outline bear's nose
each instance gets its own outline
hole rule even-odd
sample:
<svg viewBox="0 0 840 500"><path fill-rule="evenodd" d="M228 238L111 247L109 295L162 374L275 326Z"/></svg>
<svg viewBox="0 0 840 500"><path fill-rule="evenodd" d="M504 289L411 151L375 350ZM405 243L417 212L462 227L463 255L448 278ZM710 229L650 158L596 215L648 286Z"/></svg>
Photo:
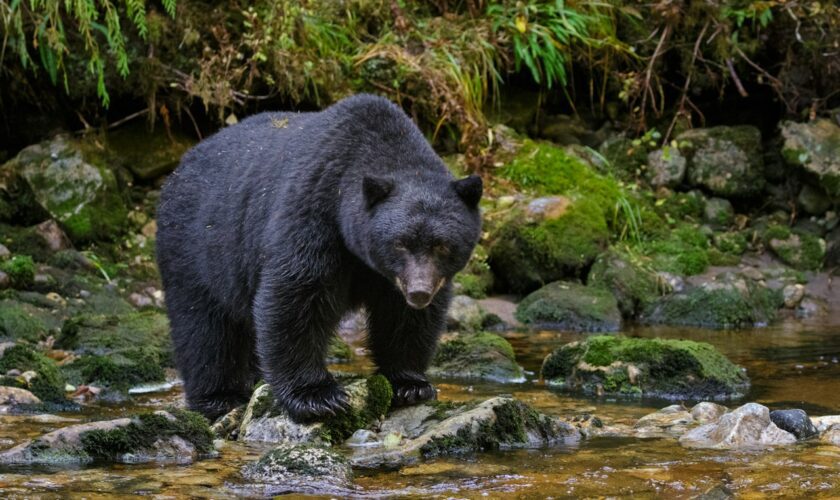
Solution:
<svg viewBox="0 0 840 500"><path fill-rule="evenodd" d="M420 309L424 308L430 303L431 299L431 294L427 291L419 290L409 292L407 297L409 305L415 308Z"/></svg>

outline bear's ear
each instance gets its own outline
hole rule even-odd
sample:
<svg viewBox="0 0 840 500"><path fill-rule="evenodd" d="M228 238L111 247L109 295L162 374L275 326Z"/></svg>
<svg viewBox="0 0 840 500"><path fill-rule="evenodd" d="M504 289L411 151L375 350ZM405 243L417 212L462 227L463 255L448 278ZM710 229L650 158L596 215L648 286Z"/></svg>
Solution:
<svg viewBox="0 0 840 500"><path fill-rule="evenodd" d="M386 198L391 192L393 188L393 181L388 179L365 176L362 184L364 197L367 208L371 208Z"/></svg>
<svg viewBox="0 0 840 500"><path fill-rule="evenodd" d="M483 191L483 186L482 179L476 175L470 175L468 177L458 180L452 182L453 188L459 196L469 207L474 208L478 205Z"/></svg>

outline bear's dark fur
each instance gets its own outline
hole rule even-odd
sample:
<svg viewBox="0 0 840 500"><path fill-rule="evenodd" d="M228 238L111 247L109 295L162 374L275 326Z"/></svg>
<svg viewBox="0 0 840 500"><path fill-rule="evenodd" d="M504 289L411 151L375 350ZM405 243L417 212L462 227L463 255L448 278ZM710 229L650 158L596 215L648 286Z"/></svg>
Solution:
<svg viewBox="0 0 840 500"><path fill-rule="evenodd" d="M213 418L246 401L260 375L270 384L276 399L298 421L320 418L347 409L347 396L325 368L325 352L342 314L362 306L368 311L369 346L379 370L394 384L394 404L409 404L436 396L424 375L445 322L453 274L464 267L479 237L481 181L476 175L455 181L418 129L399 108L382 98L359 94L316 113L262 113L221 131L189 151L163 188L158 214L157 257L162 275L177 364L183 378L189 407Z"/></svg>

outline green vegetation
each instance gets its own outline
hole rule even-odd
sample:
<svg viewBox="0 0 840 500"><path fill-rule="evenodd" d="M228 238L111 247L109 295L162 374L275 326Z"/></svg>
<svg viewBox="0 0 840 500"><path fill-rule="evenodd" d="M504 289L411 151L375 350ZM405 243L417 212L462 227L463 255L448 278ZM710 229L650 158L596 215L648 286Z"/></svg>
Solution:
<svg viewBox="0 0 840 500"><path fill-rule="evenodd" d="M825 241L810 233L791 229L785 226L773 225L766 230L763 236L764 242L781 260L797 269L804 270L819 270L822 266L826 248Z"/></svg>
<svg viewBox="0 0 840 500"><path fill-rule="evenodd" d="M65 390L65 380L54 361L37 352L29 346L18 344L5 350L0 358L0 373L5 373L12 369L16 369L22 372L33 370L37 375L29 382L27 387L32 393L43 401L60 403L66 401ZM8 378L1 378L0 384L20 386L12 383Z"/></svg>
<svg viewBox="0 0 840 500"><path fill-rule="evenodd" d="M71 383L82 384L87 384L124 391L135 385L152 382L159 382L165 380L165 375L159 355L156 351L148 349L139 348L105 356L95 355L86 355L61 368Z"/></svg>
<svg viewBox="0 0 840 500"><path fill-rule="evenodd" d="M516 318L526 324L537 326L548 326L564 330L579 331L617 331L620 326L621 316L616 299L609 290L602 288L586 287L576 283L558 281L545 286L524 298L516 308Z"/></svg>
<svg viewBox="0 0 840 500"><path fill-rule="evenodd" d="M603 288L610 291L616 299L623 317L628 318L635 317L663 293L667 291L653 269L649 258L639 255L628 248L618 248L614 247L598 257L589 272L587 286L593 288Z"/></svg>
<svg viewBox="0 0 840 500"><path fill-rule="evenodd" d="M339 443L344 441L352 435L356 430L368 428L372 424L388 413L393 396L393 390L387 379L382 375L377 374L368 378L366 382L367 389L364 407L360 409L352 408L346 412L327 418L323 423L321 438L327 443Z"/></svg>
<svg viewBox="0 0 840 500"><path fill-rule="evenodd" d="M35 265L32 257L25 255L16 255L6 261L0 262L0 270L9 276L11 283L14 288L23 289L29 288L33 285L35 272Z"/></svg>
<svg viewBox="0 0 840 500"><path fill-rule="evenodd" d="M743 393L748 385L748 380L745 374L709 344L683 340L630 338L615 336L597 336L562 346L546 357L542 369L542 378L571 390L579 390L588 394L620 394L634 396L640 395L696 399L726 396L732 397Z"/></svg>
<svg viewBox="0 0 840 500"><path fill-rule="evenodd" d="M0 337L8 337L14 339L35 343L45 336L49 328L44 316L45 313L33 306L13 300L6 299L0 301Z"/></svg>

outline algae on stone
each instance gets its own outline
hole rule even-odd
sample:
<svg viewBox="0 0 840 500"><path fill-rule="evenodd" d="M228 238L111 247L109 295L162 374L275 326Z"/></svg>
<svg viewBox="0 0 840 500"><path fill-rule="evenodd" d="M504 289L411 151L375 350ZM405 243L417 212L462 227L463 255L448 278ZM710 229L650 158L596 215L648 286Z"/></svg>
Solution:
<svg viewBox="0 0 840 500"><path fill-rule="evenodd" d="M609 290L603 288L589 287L569 282L555 282L549 284L524 298L517 307L515 315L518 320L528 325L574 331L617 331L621 323L621 316L616 299Z"/></svg>
<svg viewBox="0 0 840 500"><path fill-rule="evenodd" d="M4 272L9 278L13 288L22 289L27 289L33 287L35 272L35 265L33 259L27 255L15 255L10 259L0 263L0 271Z"/></svg>
<svg viewBox="0 0 840 500"><path fill-rule="evenodd" d="M12 369L16 369L22 372L33 371L37 374L24 388L28 389L41 400L49 402L66 402L65 390L65 380L54 361L41 354L30 347L22 344L18 344L3 350L0 359L0 373L5 373ZM1 377L0 385L13 385L8 377Z"/></svg>
<svg viewBox="0 0 840 500"><path fill-rule="evenodd" d="M501 336L486 332L459 334L451 338L446 339L439 343L435 356L427 373L433 377L491 380L498 382L521 382L525 380L523 370L517 363L512 346Z"/></svg>
<svg viewBox="0 0 840 500"><path fill-rule="evenodd" d="M776 225L768 227L764 234L764 241L769 247L781 260L797 269L804 270L817 270L821 268L826 254L826 244L824 240L808 232L797 230L792 230L785 226Z"/></svg>
<svg viewBox="0 0 840 500"><path fill-rule="evenodd" d="M599 336L561 346L545 358L541 373L543 378L550 383L570 390L592 395L616 394L636 397L649 396L673 399L712 399L737 397L743 395L749 384L749 380L739 367L735 365L709 344L684 340L631 338L618 336Z"/></svg>

